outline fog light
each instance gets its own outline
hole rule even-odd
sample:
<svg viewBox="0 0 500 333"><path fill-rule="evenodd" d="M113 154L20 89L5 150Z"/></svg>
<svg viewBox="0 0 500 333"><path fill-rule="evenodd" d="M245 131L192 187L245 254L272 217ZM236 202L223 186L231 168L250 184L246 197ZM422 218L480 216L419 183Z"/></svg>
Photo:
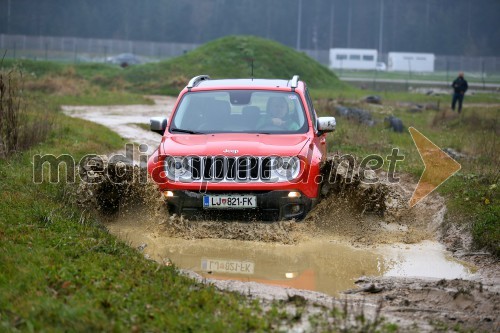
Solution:
<svg viewBox="0 0 500 333"><path fill-rule="evenodd" d="M294 205L292 206L291 207L291 212L292 214L300 212L301 206L299 205Z"/></svg>
<svg viewBox="0 0 500 333"><path fill-rule="evenodd" d="M285 273L285 277L288 279L291 279L295 277L295 274L293 273Z"/></svg>
<svg viewBox="0 0 500 333"><path fill-rule="evenodd" d="M164 191L163 193L165 197L170 198L168 197L173 197L174 195L175 194L171 191Z"/></svg>
<svg viewBox="0 0 500 333"><path fill-rule="evenodd" d="M297 198L301 197L301 193L297 191L292 191L288 193L288 197L291 198Z"/></svg>

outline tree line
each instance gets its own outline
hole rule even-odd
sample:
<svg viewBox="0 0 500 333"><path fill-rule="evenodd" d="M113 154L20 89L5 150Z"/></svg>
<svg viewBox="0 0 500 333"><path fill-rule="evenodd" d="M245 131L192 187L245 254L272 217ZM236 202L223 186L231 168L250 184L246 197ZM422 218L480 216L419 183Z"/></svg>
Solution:
<svg viewBox="0 0 500 333"><path fill-rule="evenodd" d="M292 47L323 50L333 47L374 48L380 51L430 52L445 55L500 56L500 1L496 0L194 0L187 1L175 0L71 0L0 0L0 33L17 34L154 41L165 42L202 43L228 34L241 34L254 35L272 39Z"/></svg>

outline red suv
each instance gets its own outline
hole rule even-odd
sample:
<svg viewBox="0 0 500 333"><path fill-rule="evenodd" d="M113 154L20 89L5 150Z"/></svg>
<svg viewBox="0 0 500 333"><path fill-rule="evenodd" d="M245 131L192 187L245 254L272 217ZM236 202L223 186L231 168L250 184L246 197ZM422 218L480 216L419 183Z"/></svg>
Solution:
<svg viewBox="0 0 500 333"><path fill-rule="evenodd" d="M224 212L229 210L248 211L262 215L266 219L303 219L318 200L321 185L320 168L326 157L326 133L335 130L335 117L317 117L305 83L296 75L291 80L269 79L228 79L212 80L207 74L193 77L180 94L169 120L162 118L151 118L151 130L163 135L160 145L148 161L148 172L165 196L170 212L179 214L191 212L210 211Z"/></svg>

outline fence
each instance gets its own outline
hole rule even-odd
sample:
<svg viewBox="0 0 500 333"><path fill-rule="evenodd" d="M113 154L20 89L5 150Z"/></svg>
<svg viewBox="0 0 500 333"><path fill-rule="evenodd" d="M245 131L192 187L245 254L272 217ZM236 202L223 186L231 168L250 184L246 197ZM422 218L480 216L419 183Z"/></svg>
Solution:
<svg viewBox="0 0 500 333"><path fill-rule="evenodd" d="M449 72L447 71L456 72L461 71L481 73L500 73L500 57L476 57L454 56L436 56L435 63L435 70L438 71Z"/></svg>
<svg viewBox="0 0 500 333"><path fill-rule="evenodd" d="M0 50L7 50L7 57L52 60L75 61L105 61L108 56L124 53L132 53L154 59L161 59L175 57L194 49L200 45L191 43L167 43L143 41L134 41L103 39L96 39L69 37L61 37L12 35L0 34ZM459 71L482 73L500 73L500 57L472 57L437 55L435 59L435 72L449 72L455 74ZM329 50L301 50L325 66L329 66ZM387 55L383 54L381 59L387 59Z"/></svg>
<svg viewBox="0 0 500 333"><path fill-rule="evenodd" d="M133 41L102 39L93 39L69 37L30 36L22 35L10 35L0 34L0 49L7 50L6 56L12 58L18 58L72 61L105 61L108 56L124 53L131 53L155 59L160 59L173 57L181 55L197 47L199 44L177 43L165 43L142 41Z"/></svg>

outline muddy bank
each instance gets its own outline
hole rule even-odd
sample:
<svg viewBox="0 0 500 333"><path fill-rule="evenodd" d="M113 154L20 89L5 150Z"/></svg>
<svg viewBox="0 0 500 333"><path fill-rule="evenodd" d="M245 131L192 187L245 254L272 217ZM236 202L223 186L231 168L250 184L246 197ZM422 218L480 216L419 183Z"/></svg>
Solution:
<svg viewBox="0 0 500 333"><path fill-rule="evenodd" d="M432 331L441 330L445 331L454 330L454 327L465 329L471 329L479 331L496 332L500 329L500 324L498 320L498 314L500 310L500 289L497 283L485 283L478 281L470 281L458 279L448 280L444 279L436 280L421 280L405 278L360 278L356 283L360 288L345 293L354 299L363 299L371 301L378 299L382 301L384 305L383 313L389 317L403 318L410 322L421 323L420 329Z"/></svg>

